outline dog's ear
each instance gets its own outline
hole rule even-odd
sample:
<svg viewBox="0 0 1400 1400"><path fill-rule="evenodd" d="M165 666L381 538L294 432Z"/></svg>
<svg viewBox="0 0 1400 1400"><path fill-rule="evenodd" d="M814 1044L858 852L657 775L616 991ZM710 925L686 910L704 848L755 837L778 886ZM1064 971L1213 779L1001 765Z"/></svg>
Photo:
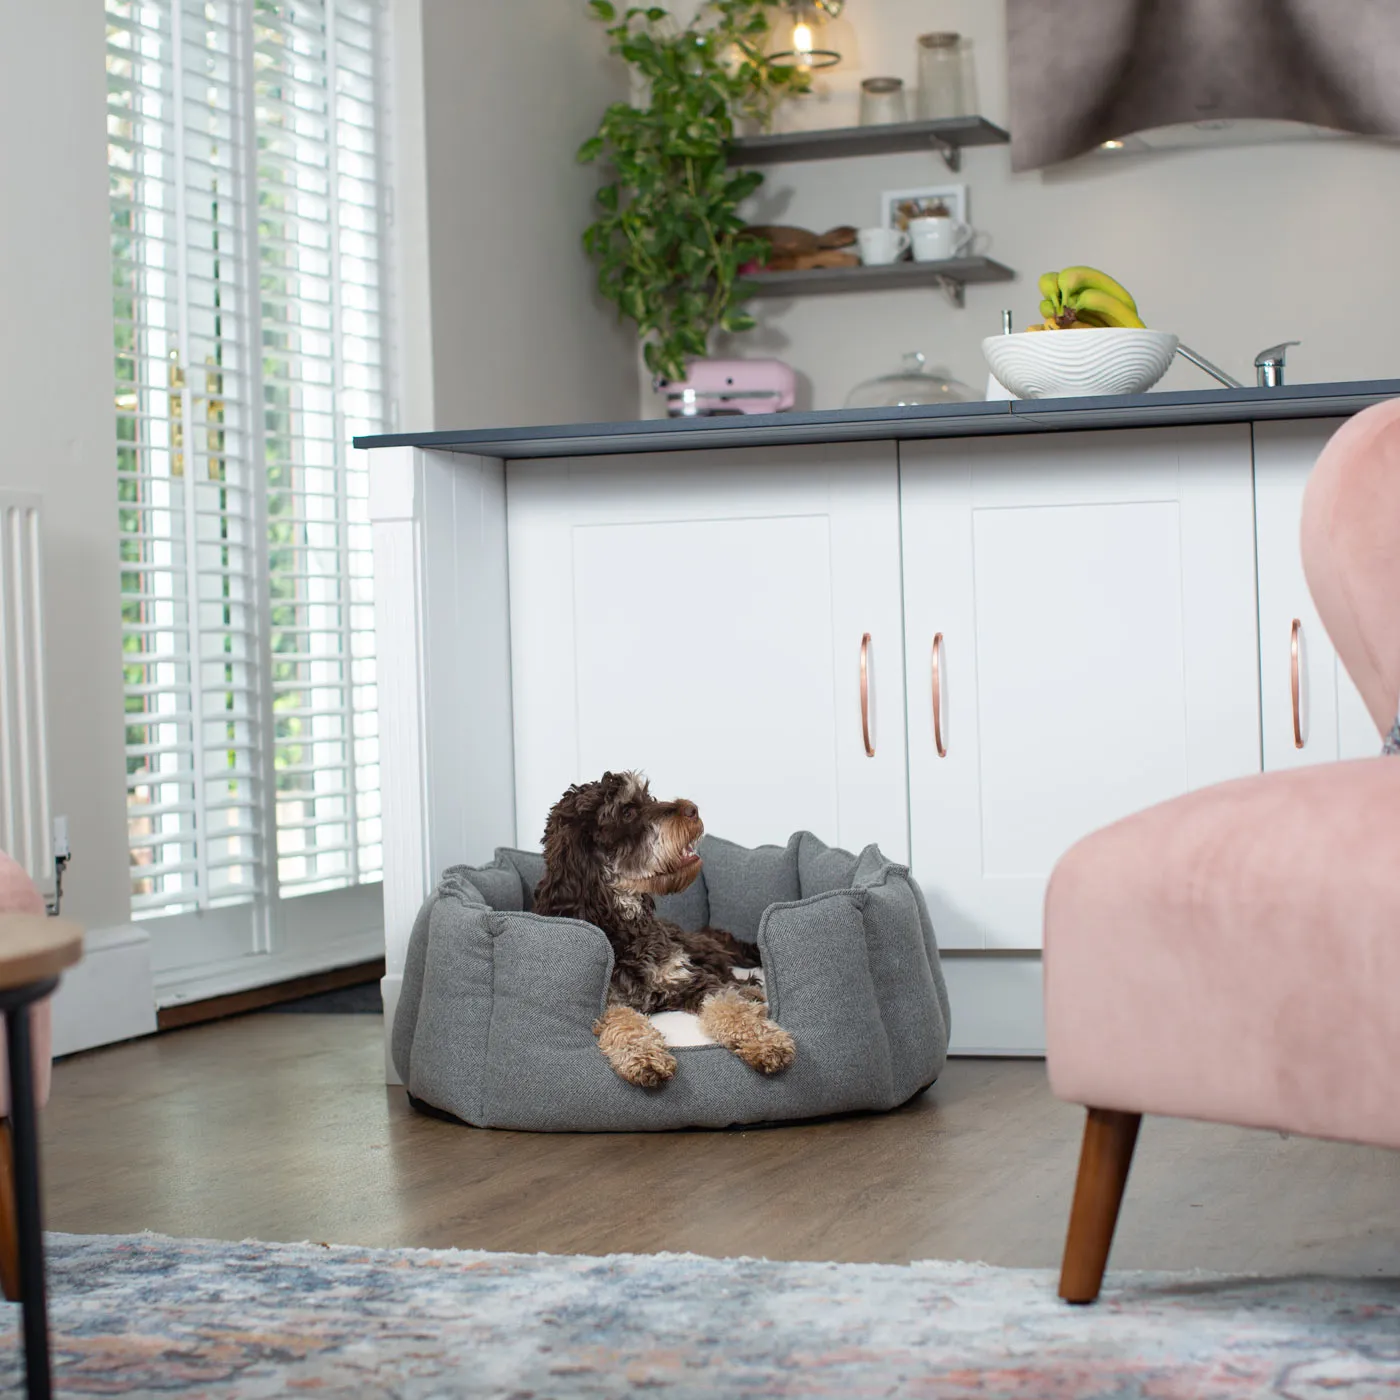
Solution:
<svg viewBox="0 0 1400 1400"><path fill-rule="evenodd" d="M594 921L606 911L606 893L593 837L598 815L604 799L604 788L610 773L598 782L571 786L549 812L543 839L545 871L534 894L534 909L541 914L561 913Z"/></svg>
<svg viewBox="0 0 1400 1400"><path fill-rule="evenodd" d="M585 825L591 825L596 818L599 800L598 783L590 783L570 786L548 812L543 838L543 843L547 856L552 846L557 847L564 839L566 833Z"/></svg>

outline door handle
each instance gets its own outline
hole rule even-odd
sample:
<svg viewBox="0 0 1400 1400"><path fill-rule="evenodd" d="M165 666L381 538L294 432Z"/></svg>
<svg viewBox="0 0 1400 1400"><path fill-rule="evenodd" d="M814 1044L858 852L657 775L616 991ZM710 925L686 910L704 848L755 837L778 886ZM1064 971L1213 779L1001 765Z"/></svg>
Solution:
<svg viewBox="0 0 1400 1400"><path fill-rule="evenodd" d="M862 736L866 756L872 759L875 755L875 748L871 740L869 702L869 651L871 640L871 633L865 632L860 645L859 676Z"/></svg>
<svg viewBox="0 0 1400 1400"><path fill-rule="evenodd" d="M1301 623L1299 619L1294 618L1291 625L1290 656L1290 683L1293 733L1295 748L1301 750L1306 746L1301 727L1300 704L1300 639Z"/></svg>
<svg viewBox="0 0 1400 1400"><path fill-rule="evenodd" d="M934 636L931 649L931 699L933 719L935 748L938 758L947 757L942 732L941 661L944 635L940 632Z"/></svg>

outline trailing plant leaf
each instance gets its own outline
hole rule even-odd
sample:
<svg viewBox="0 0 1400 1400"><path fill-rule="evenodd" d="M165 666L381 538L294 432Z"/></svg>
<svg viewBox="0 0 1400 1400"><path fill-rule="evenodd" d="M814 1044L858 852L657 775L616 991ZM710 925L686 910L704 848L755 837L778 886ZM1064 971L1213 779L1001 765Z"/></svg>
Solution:
<svg viewBox="0 0 1400 1400"><path fill-rule="evenodd" d="M744 234L738 207L763 183L761 172L730 170L726 156L738 117L769 123L778 101L809 86L809 75L800 68L770 64L761 49L770 28L764 0L706 0L692 24L682 27L660 6L631 6L621 16L608 0L589 0L590 11L607 26L610 49L632 66L641 91L638 103L614 103L605 110L596 133L576 153L582 163L605 162L609 170L596 195L600 216L583 232L583 248L598 262L598 290L637 325L648 369L671 380L684 378L686 359L705 355L711 330L744 331L756 323L740 306L750 293L739 280L738 268L770 251L766 241Z"/></svg>

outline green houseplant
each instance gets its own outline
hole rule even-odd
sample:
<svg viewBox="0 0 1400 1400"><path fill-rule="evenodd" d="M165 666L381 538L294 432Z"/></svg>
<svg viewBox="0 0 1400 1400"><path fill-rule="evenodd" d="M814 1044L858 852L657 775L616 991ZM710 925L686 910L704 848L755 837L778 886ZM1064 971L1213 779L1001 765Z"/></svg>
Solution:
<svg viewBox="0 0 1400 1400"><path fill-rule="evenodd" d="M760 172L731 170L726 157L736 118L755 118L766 125L781 98L806 89L810 76L804 69L773 64L761 51L770 26L764 0L706 0L692 23L682 26L660 6L634 6L621 11L608 0L589 0L593 15L605 24L611 50L629 64L640 86L637 103L615 102L604 113L596 133L578 149L580 162L604 161L609 173L597 192L598 218L583 232L584 247L599 265L598 287L638 328L648 369L673 381L684 378L687 358L705 356L711 331L741 332L756 324L742 305L747 293L738 276L741 265L767 254L767 242L744 234L738 205L763 182Z"/></svg>

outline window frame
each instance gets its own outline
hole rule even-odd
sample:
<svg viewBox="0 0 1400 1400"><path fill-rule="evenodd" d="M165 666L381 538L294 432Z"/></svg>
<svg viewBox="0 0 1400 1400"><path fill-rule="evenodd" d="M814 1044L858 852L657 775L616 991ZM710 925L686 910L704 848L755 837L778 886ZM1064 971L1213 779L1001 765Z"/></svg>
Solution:
<svg viewBox="0 0 1400 1400"><path fill-rule="evenodd" d="M260 234L257 122L256 0L227 0L230 22L229 91L240 141L237 156L242 274L238 303L244 376L245 442L251 570L241 574L255 622L257 730L250 741L258 776L252 841L260 847L261 876L250 892L221 902L206 886L197 892L201 907L172 911L134 907L131 917L150 933L158 1004L209 994L209 987L248 985L383 954L382 896L380 878L363 879L353 859L346 884L297 893L284 890L279 868L279 801L272 637L274 632L270 555L267 403L264 394L264 268ZM351 447L346 427L343 324L336 314L332 468L336 483L341 627L343 768L351 788L345 820L353 852L362 848L357 753L361 716L375 711L356 708L353 646L352 605L368 609L372 640L372 597L351 602L349 478L364 457ZM380 425L391 423L395 404L389 105L392 65L389 5L383 0L360 0L370 16L373 39L374 238L376 251ZM185 205L191 192L184 152L187 0L136 0L158 6L168 18L167 100L178 117L170 159L176 167L176 210L167 212L182 265L191 257ZM336 10L356 0L325 0L327 179L338 176ZM187 651L199 651L196 536L192 530L183 539ZM191 656L189 681L170 683L191 698L190 740L197 771L203 761L207 715L200 710L199 657ZM191 464L210 460L210 447L197 457L192 390L187 381L180 386L186 478L182 489L192 498L197 482ZM209 808L199 795L189 833L191 846L210 843ZM178 345L188 356L186 269L177 275ZM333 253L329 274L336 313L342 308L341 266ZM144 579L160 567L145 559L121 566ZM324 222L333 246L341 231L333 201ZM137 482L155 479L138 460ZM366 502L362 538L370 537ZM132 354L138 363L142 354L138 335ZM150 447L138 436L129 446ZM297 682L307 692L316 683Z"/></svg>

